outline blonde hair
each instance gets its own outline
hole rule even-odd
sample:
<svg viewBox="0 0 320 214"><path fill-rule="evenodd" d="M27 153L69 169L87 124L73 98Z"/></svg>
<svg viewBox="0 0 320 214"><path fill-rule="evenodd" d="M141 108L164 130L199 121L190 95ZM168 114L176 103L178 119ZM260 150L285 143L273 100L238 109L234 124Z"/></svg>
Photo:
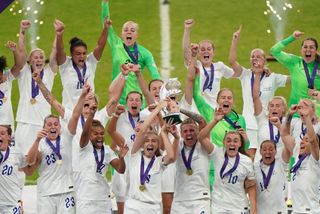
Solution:
<svg viewBox="0 0 320 214"><path fill-rule="evenodd" d="M250 58L252 56L255 51L259 51L262 55L264 59L264 61L265 61L263 70L265 73L267 77L271 75L272 71L268 68L266 62L267 64L267 62L264 50L260 48L256 48L252 50L250 54Z"/></svg>
<svg viewBox="0 0 320 214"><path fill-rule="evenodd" d="M202 40L198 43L200 48L201 44L206 42L211 44L213 51L215 48L214 43L210 40L207 39L203 40Z"/></svg>
<svg viewBox="0 0 320 214"><path fill-rule="evenodd" d="M44 50L43 50L39 48L35 48L31 50L29 56L28 60L30 63L31 57L34 53L38 51L42 53L45 59L45 54Z"/></svg>
<svg viewBox="0 0 320 214"><path fill-rule="evenodd" d="M284 110L282 114L282 116L285 116L286 112L287 114L288 107L287 109L287 104L286 99L282 96L275 96L268 102L268 106L272 100L277 99L281 100L284 106Z"/></svg>
<svg viewBox="0 0 320 214"><path fill-rule="evenodd" d="M138 23L137 23L133 21L128 21L124 23L122 29L123 30L124 29L126 25L132 24L133 26L136 30L137 32L139 28L139 27Z"/></svg>

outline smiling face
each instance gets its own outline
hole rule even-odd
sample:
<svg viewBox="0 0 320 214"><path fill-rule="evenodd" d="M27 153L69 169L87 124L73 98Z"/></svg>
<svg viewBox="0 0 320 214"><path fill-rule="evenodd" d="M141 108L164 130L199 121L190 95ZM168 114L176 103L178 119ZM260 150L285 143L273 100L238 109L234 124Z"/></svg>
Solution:
<svg viewBox="0 0 320 214"><path fill-rule="evenodd" d="M230 132L228 133L227 133L224 139L224 145L226 150L226 154L230 157L235 157L238 153L240 146L241 148L242 143L241 138L239 133L234 132Z"/></svg>
<svg viewBox="0 0 320 214"><path fill-rule="evenodd" d="M2 151L6 151L11 141L11 137L8 130L8 127L0 125L0 150Z"/></svg>
<svg viewBox="0 0 320 214"><path fill-rule="evenodd" d="M313 62L315 60L317 52L317 44L316 40L310 38L305 40L304 40L301 47L301 55L303 58L305 62L310 63L308 62Z"/></svg>
<svg viewBox="0 0 320 214"><path fill-rule="evenodd" d="M126 46L133 46L136 41L138 37L138 24L132 21L127 21L123 26L122 30L121 37Z"/></svg>
<svg viewBox="0 0 320 214"><path fill-rule="evenodd" d="M199 51L198 56L199 54L199 59L201 62L203 66L207 67L211 65L214 55L214 49L213 45L210 41L206 40L199 42Z"/></svg>
<svg viewBox="0 0 320 214"><path fill-rule="evenodd" d="M61 130L61 126L60 123L59 118L49 116L45 119L44 128L45 129L48 131L48 136L47 134L48 139L52 141L52 140L56 140L59 135Z"/></svg>
<svg viewBox="0 0 320 214"><path fill-rule="evenodd" d="M260 153L262 157L262 160L265 165L271 165L271 163L275 160L276 150L276 146L274 142L268 140L263 142L262 143L260 147Z"/></svg>
<svg viewBox="0 0 320 214"><path fill-rule="evenodd" d="M98 149L101 149L104 144L105 132L104 127L101 126L101 124L97 125L93 125L91 129L90 136L90 140L93 146Z"/></svg>
<svg viewBox="0 0 320 214"><path fill-rule="evenodd" d="M71 54L72 60L78 67L83 68L84 65L86 60L87 54L87 48L84 46L75 46L72 50Z"/></svg>
<svg viewBox="0 0 320 214"><path fill-rule="evenodd" d="M193 147L193 146L197 141L198 132L199 132L197 125L193 123L188 123L186 124L181 124L181 136L183 140L185 145L189 147Z"/></svg>
<svg viewBox="0 0 320 214"><path fill-rule="evenodd" d="M29 64L33 67L34 70L35 68L41 70L45 67L45 55L43 50L39 49L37 49L33 50L30 54L29 60Z"/></svg>
<svg viewBox="0 0 320 214"><path fill-rule="evenodd" d="M143 152L146 157L151 158L155 155L158 150L159 146L159 137L156 133L152 132L147 132L144 137Z"/></svg>
<svg viewBox="0 0 320 214"><path fill-rule="evenodd" d="M232 110L234 102L233 95L233 93L228 89L223 89L218 93L217 102L219 106L222 110L224 114L225 115L229 114Z"/></svg>
<svg viewBox="0 0 320 214"><path fill-rule="evenodd" d="M139 114L142 102L142 99L141 94L137 93L134 92L127 95L127 99L126 104L128 108L128 110L132 116L137 116Z"/></svg>
<svg viewBox="0 0 320 214"><path fill-rule="evenodd" d="M268 107L269 117L277 117L279 118L285 115L286 109L286 105L281 98L274 98L269 102Z"/></svg>
<svg viewBox="0 0 320 214"><path fill-rule="evenodd" d="M97 107L98 103L97 104L97 99L94 93L90 92L89 92L86 97L85 99L83 108L82 113L84 117L84 118L88 118L88 117L90 113L90 107L94 107L93 106Z"/></svg>
<svg viewBox="0 0 320 214"><path fill-rule="evenodd" d="M254 70L257 69L262 69L264 67L265 63L265 55L263 50L261 49L256 49L252 50L250 57L251 68Z"/></svg>

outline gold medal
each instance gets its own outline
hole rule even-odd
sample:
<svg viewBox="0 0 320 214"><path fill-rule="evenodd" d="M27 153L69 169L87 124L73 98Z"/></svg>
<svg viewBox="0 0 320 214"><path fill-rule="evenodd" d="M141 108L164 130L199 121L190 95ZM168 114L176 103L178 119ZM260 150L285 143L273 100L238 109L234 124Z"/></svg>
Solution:
<svg viewBox="0 0 320 214"><path fill-rule="evenodd" d="M3 97L2 100L3 104L4 103L7 101L7 97Z"/></svg>
<svg viewBox="0 0 320 214"><path fill-rule="evenodd" d="M193 174L193 170L191 169L187 169L186 174L190 176Z"/></svg>
<svg viewBox="0 0 320 214"><path fill-rule="evenodd" d="M36 99L35 98L31 98L30 101L30 102L33 106L36 102Z"/></svg>
<svg viewBox="0 0 320 214"><path fill-rule="evenodd" d="M56 161L58 165L61 165L62 164L62 160L60 159L59 159Z"/></svg>
<svg viewBox="0 0 320 214"><path fill-rule="evenodd" d="M143 192L146 188L145 185L140 185L139 188L139 190Z"/></svg>

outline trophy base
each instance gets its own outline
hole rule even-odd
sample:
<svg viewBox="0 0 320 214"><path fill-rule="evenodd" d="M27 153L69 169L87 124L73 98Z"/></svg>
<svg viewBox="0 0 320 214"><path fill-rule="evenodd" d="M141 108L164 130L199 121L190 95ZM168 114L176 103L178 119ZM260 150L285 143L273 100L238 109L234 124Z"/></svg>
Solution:
<svg viewBox="0 0 320 214"><path fill-rule="evenodd" d="M180 113L171 113L166 115L162 118L167 122L170 120L173 120L173 124L180 124L182 121L180 117Z"/></svg>

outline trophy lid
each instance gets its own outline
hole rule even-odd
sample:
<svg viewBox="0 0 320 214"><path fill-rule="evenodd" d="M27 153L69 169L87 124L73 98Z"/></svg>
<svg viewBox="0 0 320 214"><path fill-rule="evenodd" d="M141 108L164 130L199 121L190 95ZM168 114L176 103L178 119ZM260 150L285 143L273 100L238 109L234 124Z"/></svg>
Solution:
<svg viewBox="0 0 320 214"><path fill-rule="evenodd" d="M163 84L160 90L160 99L162 100L166 98L167 97L175 97L181 94L182 92L181 88L181 84L178 80L177 78L171 78L164 84Z"/></svg>

